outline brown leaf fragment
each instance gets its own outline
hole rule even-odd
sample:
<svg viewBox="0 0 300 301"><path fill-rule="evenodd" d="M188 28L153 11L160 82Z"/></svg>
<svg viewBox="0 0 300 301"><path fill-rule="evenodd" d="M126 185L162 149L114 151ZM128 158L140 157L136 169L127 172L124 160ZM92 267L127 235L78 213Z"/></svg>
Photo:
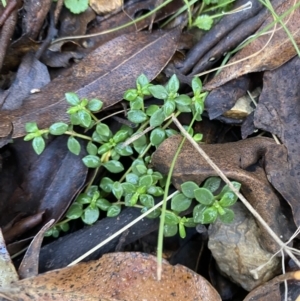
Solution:
<svg viewBox="0 0 300 301"><path fill-rule="evenodd" d="M40 30L44 23L47 15L50 9L52 2L51 0L35 1L37 0L28 0L24 2L24 14L25 14L22 19L23 23L23 33L27 35L29 37L27 38L36 39L40 31Z"/></svg>
<svg viewBox="0 0 300 301"><path fill-rule="evenodd" d="M2 110L12 110L20 108L24 99L31 94L32 91L37 90L41 88L50 82L50 77L46 66L39 61L35 58L33 53L29 52L23 59L19 68L15 79L3 101ZM0 96L0 103L2 103L2 100Z"/></svg>
<svg viewBox="0 0 300 301"><path fill-rule="evenodd" d="M109 1L105 0L89 0L89 4L92 8L97 14L101 14L108 13L112 11L122 7L123 3L123 0L113 0Z"/></svg>
<svg viewBox="0 0 300 301"><path fill-rule="evenodd" d="M216 89L209 93L205 101L205 108L209 115L209 119L214 119L218 117L227 111L231 109L239 98L245 95L250 86L250 80L248 76L244 76L234 80L233 80Z"/></svg>
<svg viewBox="0 0 300 301"><path fill-rule="evenodd" d="M38 274L38 266L40 250L43 239L46 231L50 229L50 228L54 223L55 219L52 219L41 228L41 229L34 238L30 244L25 254L19 267L18 272L20 279L28 278L30 277L37 276Z"/></svg>
<svg viewBox="0 0 300 301"><path fill-rule="evenodd" d="M19 278L14 266L11 260L10 255L7 250L6 247L4 237L3 237L1 229L0 230L0 251L1 249L0 258L0 272L1 270L0 276L1 274L0 281L0 288L3 287L8 286L13 282L15 282L19 280Z"/></svg>
<svg viewBox="0 0 300 301"><path fill-rule="evenodd" d="M296 272L291 272L278 276L266 283L258 287L252 291L247 295L243 301L263 301L267 300L278 301L285 300L281 298L280 288L279 284L286 280L291 280L289 281L288 282L288 289L289 291L289 286L293 284L292 280L299 282L300 278L300 271L294 271ZM297 301L299 297L299 293L293 298L288 298L288 300L293 300Z"/></svg>
<svg viewBox="0 0 300 301"><path fill-rule="evenodd" d="M220 86L229 81L248 73L267 70L271 70L279 67L296 55L296 51L291 41L286 32L279 23L265 34L256 39L235 55L227 64L234 64L226 68L209 82L205 85L205 89L210 90ZM299 6L283 19L283 21L295 40L296 44L300 44L300 8ZM295 0L287 0L281 5L275 9L276 13L280 16L295 4ZM270 16L262 25L258 31L258 32L275 20Z"/></svg>
<svg viewBox="0 0 300 301"><path fill-rule="evenodd" d="M247 9L235 14L226 15L208 32L201 39L188 53L186 59L183 63L183 65L180 70L184 74L188 73L197 63L202 56L203 56L222 39L227 37L235 28L245 20L252 17L258 13L262 8L262 4L258 1L253 1L251 9ZM248 0L237 0L233 5L232 9L236 9L241 6L246 4ZM196 74L193 71L192 74Z"/></svg>
<svg viewBox="0 0 300 301"><path fill-rule="evenodd" d="M75 300L122 301L135 301L139 300L164 301L221 301L220 297L213 287L204 278L185 267L180 265L172 266L164 260L163 264L162 277L161 281L156 281L156 269L157 265L156 258L151 255L139 253L111 253L103 256L100 260L84 263L39 275L39 276L22 280L9 287L0 289L0 293L12 300L35 301L44 301L57 300L66 301Z"/></svg>
<svg viewBox="0 0 300 301"><path fill-rule="evenodd" d="M268 157L268 151L273 150L281 151L282 146L275 144L271 139L265 138L250 138L242 141L220 144L213 144L201 145L202 148L212 160L223 172L229 179L239 181L242 185L240 189L250 203L269 225L277 235L287 240L292 233L291 224L283 214L278 197L269 183L265 172L263 168L259 163L261 157ZM193 181L200 185L207 177L218 176L213 169L193 147L190 143L186 141L176 161L172 181L176 188L179 189L181 184L186 181ZM152 163L156 169L163 174L167 174L169 170L174 155L181 141L181 136L172 136L164 141L156 151L152 157ZM260 242L263 247L270 252L274 252L278 250L278 246L265 230L263 226L259 225L261 233ZM276 163L276 157L275 155L272 162ZM274 163L275 172L276 167Z"/></svg>
<svg viewBox="0 0 300 301"><path fill-rule="evenodd" d="M300 140L299 131L300 109L300 102L299 98L300 92L300 58L296 57L279 68L273 71L264 72L263 84L263 88L258 105L254 114L254 125L258 128L272 133L278 136L286 148L287 153L282 153L276 161L267 162L268 166L273 164L281 167L276 169L277 172L269 173L269 180L272 184L281 194L291 206L293 213L295 222L299 227L300 223L300 205L299 201L300 187L299 175L300 173Z"/></svg>
<svg viewBox="0 0 300 301"><path fill-rule="evenodd" d="M45 128L57 121L68 122L69 117L66 112L68 105L64 98L65 92L74 92L78 94L80 98L84 97L89 99L96 98L101 99L106 107L113 105L123 98L123 94L126 90L135 86L136 79L142 72L151 80L155 77L167 63L175 51L178 38L180 34L180 29L176 29L166 32L161 31L151 34L144 32L122 36L113 40L98 48L86 57L79 63L54 80L42 89L40 93L30 96L24 100L24 104L21 109L12 111L4 111L0 112L0 121L3 116L9 115L13 124L13 138L23 136L25 132L24 124L27 122L37 121L39 128ZM4 136L1 132L0 136Z"/></svg>

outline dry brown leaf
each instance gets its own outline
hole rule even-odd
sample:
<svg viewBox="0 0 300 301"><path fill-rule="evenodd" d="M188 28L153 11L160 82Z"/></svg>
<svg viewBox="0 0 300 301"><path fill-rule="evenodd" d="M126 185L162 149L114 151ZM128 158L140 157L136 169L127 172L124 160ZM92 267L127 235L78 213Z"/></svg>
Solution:
<svg viewBox="0 0 300 301"><path fill-rule="evenodd" d="M248 73L267 70L271 70L277 68L289 60L296 55L296 51L286 32L278 22L275 28L274 35L272 28L268 33L256 39L233 57L227 64L236 63L226 68L218 75L205 85L205 89L210 90L220 86L229 81ZM292 13L283 19L284 22L295 40L296 44L300 45L300 7L297 7ZM276 9L276 13L280 16L294 5L297 2L294 0L287 0ZM271 17L266 20L258 31L260 31L269 24L275 20Z"/></svg>
<svg viewBox="0 0 300 301"><path fill-rule="evenodd" d="M13 286L0 289L0 295L10 298L10 300L37 301L43 301L58 300L63 301L78 300L93 301L91 300L104 301L184 301L221 301L220 297L213 287L204 278L185 267L180 265L173 266L165 261L163 263L163 270L161 282L156 280L156 269L157 265L156 258L152 255L137 253L111 253L103 256L100 260L76 265L59 270L55 270L35 277L26 279L18 282Z"/></svg>
<svg viewBox="0 0 300 301"><path fill-rule="evenodd" d="M0 137L5 137L10 134L9 130L13 129L12 138L19 137L25 135L25 127L26 122L36 121L40 128L45 128L58 121L65 122L69 122L69 116L66 112L69 105L65 100L65 92L76 92L80 98L84 97L88 99L97 98L103 100L105 108L122 100L124 92L128 89L136 86L136 78L143 73L147 76L149 80L153 80L165 66L175 52L178 39L180 35L180 29L175 29L170 31L157 31L151 34L146 32L139 32L134 34L124 35L108 42L95 50L87 56L79 63L68 69L64 73L42 88L40 93L32 94L24 100L24 105L19 109L11 111L6 111L2 110L0 113L0 120L5 120L4 126L0 125ZM9 115L9 121L7 121L7 115Z"/></svg>
<svg viewBox="0 0 300 301"><path fill-rule="evenodd" d="M112 11L118 9L116 8L121 8L123 4L123 0L109 0L111 1L103 0L89 0L89 4L92 8L97 14L101 14L108 13Z"/></svg>

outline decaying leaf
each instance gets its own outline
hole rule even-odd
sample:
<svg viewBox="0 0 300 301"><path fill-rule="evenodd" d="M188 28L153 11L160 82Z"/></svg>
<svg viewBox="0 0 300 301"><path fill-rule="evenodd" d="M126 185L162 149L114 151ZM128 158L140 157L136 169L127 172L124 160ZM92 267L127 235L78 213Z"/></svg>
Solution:
<svg viewBox="0 0 300 301"><path fill-rule="evenodd" d="M39 222L43 219L44 224L53 218L57 221L64 214L73 198L85 183L87 172L87 167L79 160L86 154L82 145L79 157L73 154L67 149L67 137L61 136L51 141L41 156L37 156L31 148L33 147L24 141L18 141L10 148L15 151L14 158L20 162L24 162L25 168L19 170L19 176L22 180L10 196L1 200L1 206L2 210L5 214L0 215L0 226L8 224L20 213L28 217L34 215L38 212L45 213L40 219ZM30 230L29 226L27 229L23 227L23 230ZM22 150L26 154L23 158ZM32 163L28 165L25 161ZM15 230L14 233L19 234Z"/></svg>
<svg viewBox="0 0 300 301"><path fill-rule="evenodd" d="M269 172L276 172L277 155L270 158L269 154L270 150L281 152L285 148L275 144L271 139L259 137L236 142L220 144L201 145L202 148L212 160L223 172L229 179L238 181L242 184L241 188L242 192L255 209L264 219L278 236L288 240L293 231L289 230L291 224L283 215L279 200L271 185L268 182L266 173L259 163L259 161L263 156L265 161L274 161L273 170L270 168ZM187 140L183 146L176 162L172 176L173 183L178 190L181 184L186 181L193 181L200 184L206 179L211 176L218 176L212 168ZM165 140L158 148L152 157L152 163L156 169L163 174L167 174L175 153L183 137L176 135ZM277 252L278 246L261 225L261 238L260 243L265 249L271 252Z"/></svg>
<svg viewBox="0 0 300 301"><path fill-rule="evenodd" d="M256 39L234 56L227 64L236 63L226 68L218 75L205 85L205 89L211 90L222 85L227 82L240 76L248 73L267 70L272 70L279 67L296 55L296 50L286 32L279 23L266 34L265 34ZM300 42L300 8L299 6L286 17L283 20L298 46ZM281 15L297 3L293 0L287 0L276 9L277 14ZM262 25L258 32L275 20L270 16Z"/></svg>
<svg viewBox="0 0 300 301"><path fill-rule="evenodd" d="M24 125L28 122L36 121L40 128L45 128L57 121L68 122L69 117L66 112L68 105L64 98L65 92L74 92L78 94L80 98L84 97L89 99L96 98L103 100L105 106L111 106L122 99L124 91L135 86L136 79L142 72L151 80L156 76L167 63L175 51L178 38L180 34L180 29L176 29L166 32L157 32L151 34L144 32L122 36L113 40L98 48L86 57L78 64L55 79L42 89L40 93L30 96L24 100L24 104L21 109L12 111L0 111L0 120L4 116L9 115L13 126L13 138L19 137L25 134L25 130ZM1 138L4 133L0 133Z"/></svg>
<svg viewBox="0 0 300 301"><path fill-rule="evenodd" d="M283 155L278 158L276 163L278 167L276 172L269 174L269 179L273 186L277 189L290 205L293 212L295 222L299 227L300 223L300 205L299 201L300 187L299 175L300 171L300 140L299 135L300 103L299 99L300 91L300 58L296 57L276 70L265 72L263 80L264 84L263 89L254 117L254 123L257 128L270 132L278 136L286 148L287 154Z"/></svg>
<svg viewBox="0 0 300 301"><path fill-rule="evenodd" d="M7 251L1 229L0 230L0 251L1 249L0 258L0 272L1 270L0 276L1 274L0 281L0 288L3 287L8 286L13 282L15 282L19 280L18 275L12 262L9 254Z"/></svg>
<svg viewBox="0 0 300 301"><path fill-rule="evenodd" d="M101 14L108 13L112 11L122 7L123 3L123 0L109 0L111 1L103 0L89 0L89 4L92 8L97 14Z"/></svg>
<svg viewBox="0 0 300 301"><path fill-rule="evenodd" d="M300 272L299 270L297 271L291 272L281 275L262 285L252 291L247 295L243 301L263 301L267 300L278 301L284 300L281 296L281 290L279 285L285 281L286 280L290 280L292 281L288 281L288 292L290 292L290 284L292 287L293 283L293 280L298 282L299 284L300 276ZM299 299L299 291L298 289L298 293L293 295L293 297L288 295L288 300L293 300L298 301Z"/></svg>
<svg viewBox="0 0 300 301"><path fill-rule="evenodd" d="M139 253L112 253L104 255L100 260L79 264L59 270L55 270L32 278L25 279L15 283L11 286L0 289L0 295L4 296L16 301L21 299L24 301L46 301L55 300L68 301L72 300L101 301L135 301L139 300L148 301L221 301L220 297L213 287L204 278L185 267L180 265L172 266L164 261L161 281L156 281L156 269L157 265L156 258L151 255Z"/></svg>

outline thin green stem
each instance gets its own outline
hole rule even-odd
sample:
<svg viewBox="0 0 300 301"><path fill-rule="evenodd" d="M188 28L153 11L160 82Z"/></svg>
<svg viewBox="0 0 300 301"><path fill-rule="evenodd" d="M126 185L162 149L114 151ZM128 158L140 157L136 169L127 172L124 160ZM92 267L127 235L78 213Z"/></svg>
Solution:
<svg viewBox="0 0 300 301"><path fill-rule="evenodd" d="M188 27L191 28L192 26L192 15L190 7L191 5L188 0L183 0L187 8L188 16Z"/></svg>
<svg viewBox="0 0 300 301"><path fill-rule="evenodd" d="M162 267L162 256L163 248L164 226L165 220L166 206L167 202L166 202L169 192L169 186L170 188L172 174L179 154L184 143L186 139L184 136L175 154L171 164L170 169L168 174L163 198L162 211L160 217L160 221L158 238L157 249L157 279L159 280L161 279ZM196 119L196 113L189 126L188 131L190 130L193 124Z"/></svg>
<svg viewBox="0 0 300 301"><path fill-rule="evenodd" d="M65 37L54 40L51 44L53 44L66 40L70 40L86 38L94 37L110 33L116 31L120 30L129 26L133 25L142 20L150 16L165 6L173 1L174 0L167 0L161 4L154 9L152 10L148 13L134 20L120 26L104 31L97 33L86 35L82 35Z"/></svg>
<svg viewBox="0 0 300 301"><path fill-rule="evenodd" d="M270 1L269 0L263 1L264 0L259 0L262 4L266 6L272 14L276 22L279 22L286 32L296 51L299 57L300 57L300 51L297 45L297 44L294 39L293 36L289 30L286 26L282 19L280 18L279 17L275 11Z"/></svg>
<svg viewBox="0 0 300 301"><path fill-rule="evenodd" d="M92 138L88 136L76 133L77 132L71 131L67 131L63 134L66 134L72 136L73 136L87 140L92 141Z"/></svg>

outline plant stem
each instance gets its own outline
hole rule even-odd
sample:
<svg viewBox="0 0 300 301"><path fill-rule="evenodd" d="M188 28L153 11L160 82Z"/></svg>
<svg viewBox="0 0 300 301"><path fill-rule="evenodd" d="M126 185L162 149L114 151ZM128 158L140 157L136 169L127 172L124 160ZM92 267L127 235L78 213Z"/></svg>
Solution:
<svg viewBox="0 0 300 301"><path fill-rule="evenodd" d="M92 141L92 138L88 136L76 133L77 132L71 131L67 131L63 134L66 134L72 136L73 136L87 140Z"/></svg>
<svg viewBox="0 0 300 301"><path fill-rule="evenodd" d="M162 266L162 256L163 248L164 226L165 219L166 205L166 201L168 197L169 189L171 183L171 179L175 164L184 142L185 142L186 138L184 137L181 142L176 152L172 161L168 175L164 192L162 210L160 217L160 221L158 238L157 251L157 280L159 281L161 280ZM196 113L189 126L188 131L190 130L196 118ZM176 119L175 114L172 114L172 119Z"/></svg>
<svg viewBox="0 0 300 301"><path fill-rule="evenodd" d="M53 41L51 44L53 44L66 40L70 40L86 38L94 37L110 33L115 31L120 30L129 26L133 25L142 20L150 16L165 6L173 1L174 0L167 0L148 13L134 20L120 26L104 31L97 33L85 35L71 36L67 37L59 38Z"/></svg>

